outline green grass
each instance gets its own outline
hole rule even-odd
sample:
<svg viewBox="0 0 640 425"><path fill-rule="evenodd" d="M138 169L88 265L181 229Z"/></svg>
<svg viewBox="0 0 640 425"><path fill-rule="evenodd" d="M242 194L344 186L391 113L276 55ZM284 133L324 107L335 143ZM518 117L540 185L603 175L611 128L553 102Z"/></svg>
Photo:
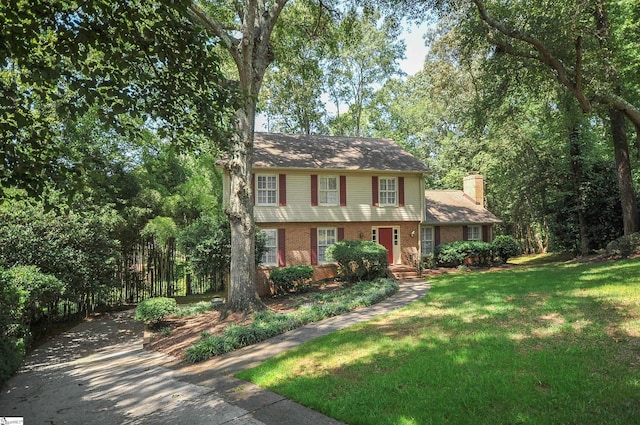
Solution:
<svg viewBox="0 0 640 425"><path fill-rule="evenodd" d="M422 300L381 318L309 342L239 376L349 424L640 424L640 260L595 264L554 264L495 272L450 274L433 279L431 292Z"/></svg>

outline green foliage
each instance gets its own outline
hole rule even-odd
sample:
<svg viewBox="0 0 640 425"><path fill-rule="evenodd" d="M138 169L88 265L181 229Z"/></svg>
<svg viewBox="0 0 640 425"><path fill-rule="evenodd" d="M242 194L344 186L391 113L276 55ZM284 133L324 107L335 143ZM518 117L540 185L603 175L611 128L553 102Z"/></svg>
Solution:
<svg viewBox="0 0 640 425"><path fill-rule="evenodd" d="M365 280L372 280L386 275L388 266L387 255L387 250L381 245L371 241L349 240L344 240L336 243L328 247L326 251L327 258L338 263L338 273L340 277L346 281L351 283Z"/></svg>
<svg viewBox="0 0 640 425"><path fill-rule="evenodd" d="M569 192L566 183L559 186L564 189L554 200L554 204L550 216L553 235L551 242L554 251L580 253L580 232L578 212L583 214L589 251L593 252L605 248L610 241L622 235L623 225L619 191L615 173L615 165L609 161L601 161L595 163L585 164L584 176L580 189L581 194L579 198L574 194ZM569 181L568 177L565 182Z"/></svg>
<svg viewBox="0 0 640 425"><path fill-rule="evenodd" d="M345 123L342 116L336 117L338 125L329 124L331 132L338 135L359 136L367 132L363 117L364 108L373 98L375 85L382 84L392 76L401 74L397 61L404 56L405 42L399 39L400 27L397 20L392 17L383 16L374 8L362 10L350 8L338 26L332 48L329 52L326 72L329 97L337 105L348 104L350 123Z"/></svg>
<svg viewBox="0 0 640 425"><path fill-rule="evenodd" d="M216 273L229 271L231 250L231 232L227 217L217 217L203 214L179 232L178 237L178 247L189 257L195 274L206 279L216 275ZM265 248L266 241L263 234L257 230L255 242L255 263L256 267L260 264Z"/></svg>
<svg viewBox="0 0 640 425"><path fill-rule="evenodd" d="M146 237L151 237L156 240L159 246L164 247L171 240L175 240L177 233L177 227L172 218L158 216L149 221L142 231L141 236Z"/></svg>
<svg viewBox="0 0 640 425"><path fill-rule="evenodd" d="M484 242L474 241L456 241L439 245L436 249L436 257L439 264L450 266L457 266L469 263L479 265L489 265L492 261L492 244Z"/></svg>
<svg viewBox="0 0 640 425"><path fill-rule="evenodd" d="M17 338L8 336L4 335L0 335L0 385L4 384L13 374L19 367L26 353L26 345L23 338Z"/></svg>
<svg viewBox="0 0 640 425"><path fill-rule="evenodd" d="M270 310L255 313L253 322L247 326L231 325L226 328L222 335L203 334L200 341L187 349L185 353L186 361L193 363L205 360L261 341L312 322L342 314L359 307L369 306L382 300L397 292L398 288L397 281L390 279L378 279L370 282L362 282L348 289L328 294L319 294L313 297L301 307L291 313L277 314Z"/></svg>
<svg viewBox="0 0 640 425"><path fill-rule="evenodd" d="M155 325L163 321L164 318L175 313L178 309L176 300L172 298L160 297L152 298L140 302L136 308L135 315L135 320L141 321L151 325Z"/></svg>
<svg viewBox="0 0 640 425"><path fill-rule="evenodd" d="M267 70L263 87L261 91L261 102L264 106L262 110L268 117L269 131L293 134L327 134L324 123L327 113L326 108L322 100L325 78L322 67L323 59L332 30L330 12L320 4L315 2L300 2L292 1L285 7L279 18L279 24L275 26L272 38L275 57L274 66ZM324 37L318 37L318 25L322 21Z"/></svg>
<svg viewBox="0 0 640 425"><path fill-rule="evenodd" d="M5 132L0 144L0 150L5 153L5 167L0 175L0 188L15 184L36 194L51 180L46 177L57 176L75 178L75 170L65 170L68 163L57 161L66 151L64 131L75 126L75 117L81 116L92 106L97 107L99 120L122 133L136 133L145 127L140 123L153 121L153 126L172 138L175 144L185 145L194 140L193 133L200 133L219 140L226 140L229 113L236 108L234 88L226 83L220 68L215 44L202 29L191 22L187 9L190 2L150 0L113 3L93 0L86 2L55 0L34 6L21 1L11 0L0 3L0 15L3 21L0 58L0 126Z"/></svg>
<svg viewBox="0 0 640 425"><path fill-rule="evenodd" d="M26 345L25 341L29 339L30 335L28 326L29 322L26 316L26 305L29 293L22 287L10 276L8 272L0 268L0 384L4 383L13 373L17 369L25 355Z"/></svg>
<svg viewBox="0 0 640 425"><path fill-rule="evenodd" d="M512 236L508 235L499 235L494 238L492 245L492 250L494 254L501 262L505 263L509 258L514 257L521 254L522 251L517 241Z"/></svg>
<svg viewBox="0 0 640 425"><path fill-rule="evenodd" d="M14 285L20 289L23 295L19 304L23 310L23 321L28 324L35 322L44 316L53 317L57 315L57 304L66 289L66 285L54 276L40 272L39 268L35 266L16 266L5 271L6 278Z"/></svg>
<svg viewBox="0 0 640 425"><path fill-rule="evenodd" d="M269 273L269 278L273 284L276 296L281 296L289 294L291 292L306 292L311 286L311 281L314 271L312 266L299 265L297 266L293 266L271 269Z"/></svg>
<svg viewBox="0 0 640 425"><path fill-rule="evenodd" d="M64 284L53 276L41 273L36 266L17 266L6 270L0 268L0 383L4 382L17 368L22 361L31 339L31 325L38 320L46 316L51 317L56 315L55 306L64 289Z"/></svg>
<svg viewBox="0 0 640 425"><path fill-rule="evenodd" d="M115 285L115 261L117 257L118 244L112 235L119 221L114 211L107 208L97 208L93 210L73 212L62 212L54 210L46 210L42 202L16 200L0 204L0 238L3 242L0 246L0 265L12 265L35 266L44 274L54 276L66 286L58 292L85 311L105 301L102 295ZM44 291L41 295L49 297L51 293Z"/></svg>

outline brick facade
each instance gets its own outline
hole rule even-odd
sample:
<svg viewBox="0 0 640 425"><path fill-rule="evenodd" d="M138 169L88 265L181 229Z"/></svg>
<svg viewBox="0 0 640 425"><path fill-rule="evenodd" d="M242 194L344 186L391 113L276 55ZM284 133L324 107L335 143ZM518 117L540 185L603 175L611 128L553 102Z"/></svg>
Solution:
<svg viewBox="0 0 640 425"><path fill-rule="evenodd" d="M463 241L463 228L460 224L455 226L440 226L440 242L441 244L453 242L458 241Z"/></svg>
<svg viewBox="0 0 640 425"><path fill-rule="evenodd" d="M399 229L400 244L401 252L398 256L401 262L405 265L409 260L407 253L418 253L419 241L419 222L366 222L332 223L327 222L323 223L259 223L260 229L285 229L285 266L298 265L311 265L311 228L333 228L344 229L344 240L372 240L372 228L381 227L393 227ZM272 294L272 289L268 281L269 270L276 266L265 266L259 268L257 272L257 281L258 293L262 296ZM314 266L314 274L313 279L317 281L335 277L337 268L332 264L320 264Z"/></svg>

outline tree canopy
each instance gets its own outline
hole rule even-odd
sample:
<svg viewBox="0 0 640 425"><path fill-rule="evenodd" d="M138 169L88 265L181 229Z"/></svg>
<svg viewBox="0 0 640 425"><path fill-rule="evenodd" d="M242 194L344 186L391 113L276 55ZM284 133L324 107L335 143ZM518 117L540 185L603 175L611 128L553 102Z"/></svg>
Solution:
<svg viewBox="0 0 640 425"><path fill-rule="evenodd" d="M237 97L221 72L214 42L189 20L186 11L190 1L170 0L120 2L92 1L87 2L65 1L22 2L10 0L0 5L2 23L0 30L0 122L3 157L0 181L2 187L18 185L37 193L48 174L73 173L73 160L65 158L65 135L74 132L78 119L91 109L103 124L117 132L130 134L145 128L152 128L178 146L188 145L195 134L205 134L212 140L223 143L228 134L230 110L234 108Z"/></svg>

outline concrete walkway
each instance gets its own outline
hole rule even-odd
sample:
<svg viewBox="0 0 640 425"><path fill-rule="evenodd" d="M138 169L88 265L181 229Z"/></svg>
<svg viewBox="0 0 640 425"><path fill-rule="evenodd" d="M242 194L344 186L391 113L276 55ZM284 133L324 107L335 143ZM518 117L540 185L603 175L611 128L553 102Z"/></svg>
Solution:
<svg viewBox="0 0 640 425"><path fill-rule="evenodd" d="M143 326L132 320L133 311L117 313L96 320L84 322L43 345L29 355L19 372L3 387L0 396L0 417L23 417L26 424L215 424L315 425L340 423L283 397L231 376L236 372L253 366L309 340L389 312L423 297L430 287L424 280L401 280L399 293L373 306L305 326L255 345L194 365L188 365L164 354L142 350Z"/></svg>

